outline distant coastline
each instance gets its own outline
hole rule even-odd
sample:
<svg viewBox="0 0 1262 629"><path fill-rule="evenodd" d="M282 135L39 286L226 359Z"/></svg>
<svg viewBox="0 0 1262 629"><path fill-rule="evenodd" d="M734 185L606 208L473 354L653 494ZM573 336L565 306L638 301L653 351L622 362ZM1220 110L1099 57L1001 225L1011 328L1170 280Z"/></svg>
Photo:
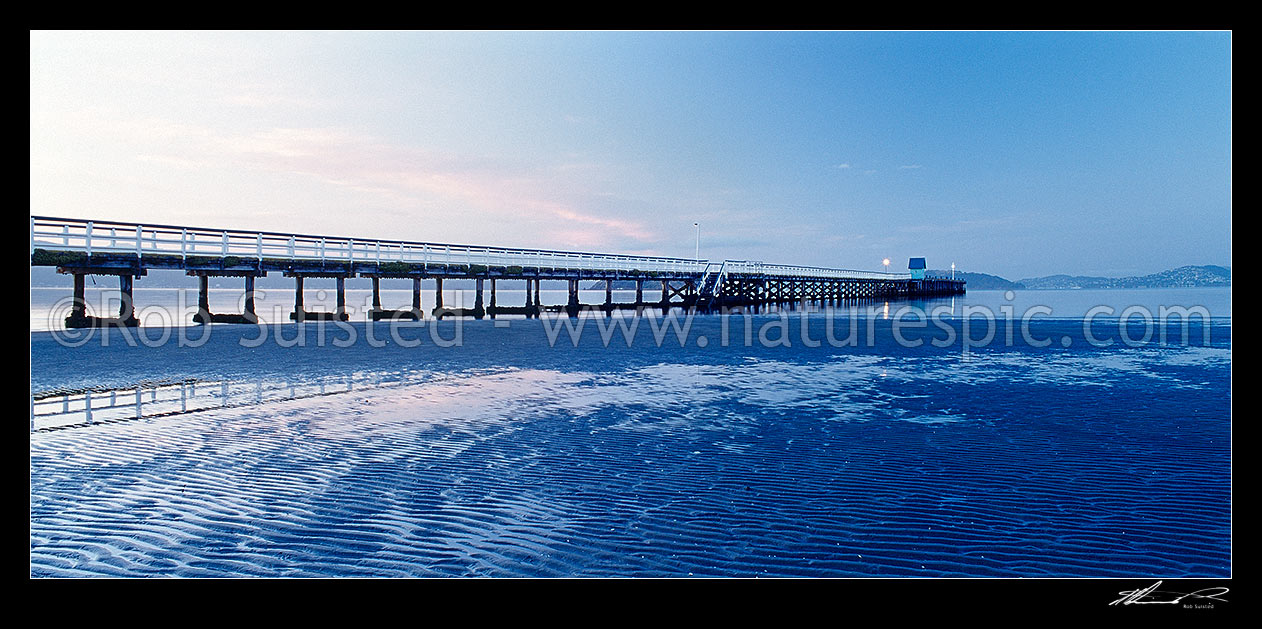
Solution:
<svg viewBox="0 0 1262 629"><path fill-rule="evenodd" d="M1231 286L1231 270L1227 267L1207 265L1203 266L1185 266L1147 275L1115 278L1088 276L1053 275L1012 281L1002 277L988 274L956 271L955 278L965 280L969 290L1022 290L1124 289L1157 288L1222 287ZM951 277L951 270L932 270L928 274L941 277Z"/></svg>

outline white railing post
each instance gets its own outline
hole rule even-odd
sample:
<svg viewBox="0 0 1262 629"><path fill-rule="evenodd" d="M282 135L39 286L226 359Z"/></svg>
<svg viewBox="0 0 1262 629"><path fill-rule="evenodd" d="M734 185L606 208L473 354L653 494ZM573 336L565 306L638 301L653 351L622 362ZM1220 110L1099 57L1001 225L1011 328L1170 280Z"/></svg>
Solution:
<svg viewBox="0 0 1262 629"><path fill-rule="evenodd" d="M92 221L87 222L85 241L87 255L90 257L92 253L92 245L93 227L94 225Z"/></svg>
<svg viewBox="0 0 1262 629"><path fill-rule="evenodd" d="M263 248L262 241L262 234L258 233L256 236L257 254L257 258L261 263L262 257Z"/></svg>
<svg viewBox="0 0 1262 629"><path fill-rule="evenodd" d="M320 259L323 265L325 258L325 238L321 237L319 245L320 255Z"/></svg>
<svg viewBox="0 0 1262 629"><path fill-rule="evenodd" d="M291 259L295 257L295 236L290 236L288 240L288 254Z"/></svg>
<svg viewBox="0 0 1262 629"><path fill-rule="evenodd" d="M228 253L229 247L229 238L227 232L223 230L222 234L221 245L221 250L222 252L221 257L226 257Z"/></svg>
<svg viewBox="0 0 1262 629"><path fill-rule="evenodd" d="M143 233L141 225L136 225L136 252L139 257L142 253Z"/></svg>
<svg viewBox="0 0 1262 629"><path fill-rule="evenodd" d="M181 259L185 258L187 250L187 229L182 227L181 232L180 247Z"/></svg>

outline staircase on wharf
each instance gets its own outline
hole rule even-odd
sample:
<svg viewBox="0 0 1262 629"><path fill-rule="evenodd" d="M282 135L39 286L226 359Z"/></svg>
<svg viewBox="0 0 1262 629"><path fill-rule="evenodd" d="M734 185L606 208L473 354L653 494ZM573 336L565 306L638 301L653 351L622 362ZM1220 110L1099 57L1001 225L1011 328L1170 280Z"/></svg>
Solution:
<svg viewBox="0 0 1262 629"><path fill-rule="evenodd" d="M132 283L152 269L176 269L198 278L199 305L195 323L258 323L254 302L254 279L275 271L295 280L296 298L290 320L346 320L345 279L353 277L371 278L374 289L370 320L421 320L421 280L434 279L436 296L432 317L514 314L536 317L543 312L563 312L576 317L581 310L611 311L679 308L707 312L739 307L810 302L831 306L854 300L914 298L963 294L964 281L914 277L909 273L887 273L730 260L718 262L679 258L378 240L41 217L31 217L31 265L50 266L74 278L74 303L66 327L136 326ZM118 317L99 317L87 315L83 280L87 276L118 276L121 296ZM208 294L210 277L242 277L245 294L243 313L210 313ZM334 312L308 312L303 305L303 283L306 278L335 278L338 304ZM380 279L412 279L412 308L399 310L381 308ZM467 279L476 282L473 308L446 307L442 300L444 279ZM496 283L503 280L525 280L525 306L500 306ZM568 282L568 301L562 305L544 305L540 298L540 281L561 280ZM581 306L578 297L580 280L605 280L605 303ZM613 281L635 281L634 303L613 302ZM660 284L661 300L652 303L643 301L644 284Z"/></svg>

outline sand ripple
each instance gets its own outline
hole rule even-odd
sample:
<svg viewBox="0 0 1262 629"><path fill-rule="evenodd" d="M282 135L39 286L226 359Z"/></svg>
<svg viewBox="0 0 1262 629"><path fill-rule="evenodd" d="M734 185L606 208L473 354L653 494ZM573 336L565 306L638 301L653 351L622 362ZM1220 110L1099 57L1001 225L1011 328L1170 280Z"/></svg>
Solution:
<svg viewBox="0 0 1262 629"><path fill-rule="evenodd" d="M1063 366L1035 372L1021 355L984 356L974 361L851 356L809 363L751 360L742 367L665 363L600 373L510 368L400 383L393 387L37 432L31 436L31 575L36 576L1229 576L1230 570L1229 355L1202 350L1174 357L1142 353L1065 357ZM1091 383L1066 384L1057 370L1095 370ZM1143 395L1155 382L1165 383L1161 396Z"/></svg>

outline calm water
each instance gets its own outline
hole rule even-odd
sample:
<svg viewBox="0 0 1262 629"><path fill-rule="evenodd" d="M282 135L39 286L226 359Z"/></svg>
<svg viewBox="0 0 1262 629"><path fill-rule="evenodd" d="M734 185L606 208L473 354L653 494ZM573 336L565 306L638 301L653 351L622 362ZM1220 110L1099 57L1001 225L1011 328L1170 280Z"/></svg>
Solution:
<svg viewBox="0 0 1262 629"><path fill-rule="evenodd" d="M1198 290L973 292L961 298L917 304L926 313L945 306L938 321L899 330L897 302L868 313L802 311L680 320L680 328L656 319L446 321L396 327L381 324L188 327L159 343L159 330L94 332L71 343L58 331L32 331L32 390L56 407L60 393L94 388L97 400L122 399L121 410L98 410L91 425L72 410L59 430L43 415L31 436L31 575L36 576L147 575L196 576L1045 576L1170 577L1231 575L1231 335L1229 290ZM1148 328L1140 310L1121 325L1116 316L1128 307L1203 306L1214 318ZM138 383L179 382L170 401L136 420L131 405ZM968 307L987 306L1000 316L988 342L983 318L962 319ZM32 329L57 299L32 291ZM224 407L177 413L180 396ZM179 297L137 290L138 306ZM1013 305L1017 322L1008 340L1000 308ZM1020 314L1039 304L1053 310L1020 326ZM1082 316L1101 304L1114 310L1085 327ZM387 307L407 304L407 290L385 298ZM211 293L230 312L231 292ZM586 303L603 301L603 291L583 292ZM506 290L501 303L521 303Z"/></svg>

